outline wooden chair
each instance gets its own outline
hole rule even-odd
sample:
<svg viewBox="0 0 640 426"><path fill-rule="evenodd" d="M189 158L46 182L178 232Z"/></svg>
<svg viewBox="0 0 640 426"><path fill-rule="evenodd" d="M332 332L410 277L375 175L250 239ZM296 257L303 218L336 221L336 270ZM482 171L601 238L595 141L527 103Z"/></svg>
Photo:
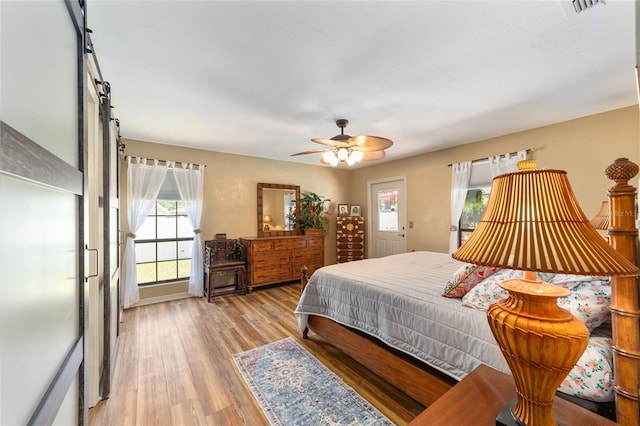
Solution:
<svg viewBox="0 0 640 426"><path fill-rule="evenodd" d="M215 235L215 239L205 241L204 279L204 292L207 297L209 303L214 295L224 294L239 291L246 295L246 279L245 258L243 249L236 239L227 239L225 233L220 233ZM215 280L218 275L228 274L232 272L235 276L235 283L234 288L225 287L217 292L215 288Z"/></svg>

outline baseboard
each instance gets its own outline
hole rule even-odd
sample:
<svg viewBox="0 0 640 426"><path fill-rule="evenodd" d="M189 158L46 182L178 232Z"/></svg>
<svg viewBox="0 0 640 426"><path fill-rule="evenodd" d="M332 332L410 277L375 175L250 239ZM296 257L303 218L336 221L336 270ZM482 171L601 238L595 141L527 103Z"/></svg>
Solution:
<svg viewBox="0 0 640 426"><path fill-rule="evenodd" d="M184 298L193 297L193 296L185 292L179 293L170 294L162 296L147 298L141 300L132 306L134 307L147 305L152 304L165 302L182 299Z"/></svg>

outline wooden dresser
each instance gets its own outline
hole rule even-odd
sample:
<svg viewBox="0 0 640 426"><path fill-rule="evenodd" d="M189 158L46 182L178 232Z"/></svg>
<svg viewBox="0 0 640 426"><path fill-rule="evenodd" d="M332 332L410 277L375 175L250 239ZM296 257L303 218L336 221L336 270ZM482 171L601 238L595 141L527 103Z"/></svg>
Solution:
<svg viewBox="0 0 640 426"><path fill-rule="evenodd" d="M337 245L337 263L341 263L351 261L364 259L364 248L365 228L364 219L361 217L337 217L337 233L336 237Z"/></svg>
<svg viewBox="0 0 640 426"><path fill-rule="evenodd" d="M301 274L300 270L303 265L307 266L310 274L324 265L324 235L313 236L301 235L293 236L241 238L240 243L244 248L247 260L247 287L250 292L255 287L271 284L296 280L300 278Z"/></svg>

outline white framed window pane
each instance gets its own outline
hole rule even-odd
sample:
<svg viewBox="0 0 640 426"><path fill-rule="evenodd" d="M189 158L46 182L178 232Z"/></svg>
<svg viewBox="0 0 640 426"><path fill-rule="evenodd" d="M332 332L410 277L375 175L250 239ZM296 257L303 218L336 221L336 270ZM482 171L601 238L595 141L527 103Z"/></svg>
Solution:
<svg viewBox="0 0 640 426"><path fill-rule="evenodd" d="M157 239L163 239L176 238L176 232L177 234L176 225L176 216L157 216Z"/></svg>
<svg viewBox="0 0 640 426"><path fill-rule="evenodd" d="M156 260L155 243L135 243L136 259L136 263L140 263L155 262Z"/></svg>
<svg viewBox="0 0 640 426"><path fill-rule="evenodd" d="M140 263L136 265L137 280L138 284L150 283L157 281L156 276L156 263L154 262L152 263Z"/></svg>
<svg viewBox="0 0 640 426"><path fill-rule="evenodd" d="M464 205L460 220L460 228L465 229L475 229L484 212L488 199L491 187L485 187L481 188L468 189Z"/></svg>
<svg viewBox="0 0 640 426"><path fill-rule="evenodd" d="M158 261L175 260L177 255L176 249L177 247L177 241L172 241L168 242L157 242Z"/></svg>
<svg viewBox="0 0 640 426"><path fill-rule="evenodd" d="M378 191L377 197L378 207L378 231L397 231L399 228L398 203L398 189L386 189Z"/></svg>
<svg viewBox="0 0 640 426"><path fill-rule="evenodd" d="M155 232L156 220L155 216L148 216L145 221L136 233L136 240L140 240L155 239Z"/></svg>
<svg viewBox="0 0 640 426"><path fill-rule="evenodd" d="M184 216L178 216L177 219L178 234L177 237L180 238L188 238L193 237L193 228L190 221L188 217Z"/></svg>
<svg viewBox="0 0 640 426"><path fill-rule="evenodd" d="M178 278L187 278L190 276L191 268L191 259L183 259L178 261Z"/></svg>
<svg viewBox="0 0 640 426"><path fill-rule="evenodd" d="M178 244L178 259L189 259L192 257L192 253L193 241L179 241Z"/></svg>
<svg viewBox="0 0 640 426"><path fill-rule="evenodd" d="M172 280L178 278L178 262L175 260L168 261L158 262L158 275L157 280L160 281Z"/></svg>

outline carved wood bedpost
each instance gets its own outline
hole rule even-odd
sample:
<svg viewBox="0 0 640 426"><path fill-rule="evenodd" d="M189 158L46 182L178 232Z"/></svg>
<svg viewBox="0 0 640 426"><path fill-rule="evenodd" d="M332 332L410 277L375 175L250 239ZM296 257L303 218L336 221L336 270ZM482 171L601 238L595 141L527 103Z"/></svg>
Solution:
<svg viewBox="0 0 640 426"><path fill-rule="evenodd" d="M301 268L301 294L302 292L306 286L309 280L308 271L308 269L305 264Z"/></svg>
<svg viewBox="0 0 640 426"><path fill-rule="evenodd" d="M611 313L613 338L612 346L615 377L614 381L616 408L616 422L622 425L640 425L639 387L640 373L640 294L637 277L617 277L612 279ZM610 202L610 221L609 234L611 245L628 259L637 263L638 231L636 227L636 188L627 182L638 174L638 166L626 158L619 158L605 170L605 175L616 183L608 191Z"/></svg>
<svg viewBox="0 0 640 426"><path fill-rule="evenodd" d="M301 294L302 292L306 286L309 280L308 272L308 268L304 264L301 268ZM309 330L306 326L303 332L303 338L306 339L308 338L308 334Z"/></svg>

